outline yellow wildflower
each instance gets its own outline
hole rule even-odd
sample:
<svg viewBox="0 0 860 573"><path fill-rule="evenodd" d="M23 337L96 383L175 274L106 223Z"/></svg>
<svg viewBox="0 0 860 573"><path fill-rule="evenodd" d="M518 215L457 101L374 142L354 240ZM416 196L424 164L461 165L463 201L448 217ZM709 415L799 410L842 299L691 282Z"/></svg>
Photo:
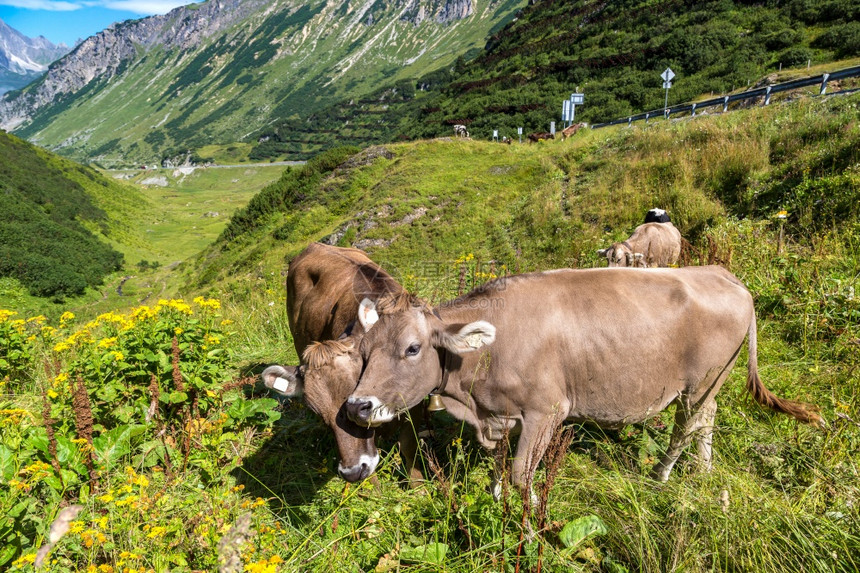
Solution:
<svg viewBox="0 0 860 573"><path fill-rule="evenodd" d="M174 328L174 334L178 336L179 335L180 335L185 331L181 328L179 327L175 327L177 328Z"/></svg>
<svg viewBox="0 0 860 573"><path fill-rule="evenodd" d="M54 346L53 350L58 353L63 352L68 349L72 347L71 346L68 342L60 342Z"/></svg>
<svg viewBox="0 0 860 573"><path fill-rule="evenodd" d="M23 555L14 561L13 560L12 567L21 567L25 565L32 565L35 561L36 553L32 553Z"/></svg>
<svg viewBox="0 0 860 573"><path fill-rule="evenodd" d="M199 296L192 301L202 308L206 308L212 310L216 310L220 309L221 305L220 301L216 299L206 299L205 297Z"/></svg>
<svg viewBox="0 0 860 573"><path fill-rule="evenodd" d="M0 309L0 323L6 322L10 317L15 315L18 313L17 312L9 310L4 309Z"/></svg>
<svg viewBox="0 0 860 573"><path fill-rule="evenodd" d="M43 324L47 321L46 317L42 315L38 315L30 318L28 318L26 322L29 323L34 322L39 325Z"/></svg>
<svg viewBox="0 0 860 573"><path fill-rule="evenodd" d="M163 526L154 526L150 528L148 535L147 533L147 538L152 538L161 537L167 532L167 528Z"/></svg>
<svg viewBox="0 0 860 573"><path fill-rule="evenodd" d="M75 314L69 311L65 311L60 317L60 322L67 322L75 319Z"/></svg>
<svg viewBox="0 0 860 573"><path fill-rule="evenodd" d="M54 399L58 397L59 395L55 390L51 389L50 388L47 392L47 394L50 399Z"/></svg>
<svg viewBox="0 0 860 573"><path fill-rule="evenodd" d="M111 492L107 493L97 497L97 499L103 503L109 503L114 500L114 497Z"/></svg>
<svg viewBox="0 0 860 573"><path fill-rule="evenodd" d="M109 348L115 345L117 341L117 337L108 337L110 338L105 338L98 342L98 348Z"/></svg>

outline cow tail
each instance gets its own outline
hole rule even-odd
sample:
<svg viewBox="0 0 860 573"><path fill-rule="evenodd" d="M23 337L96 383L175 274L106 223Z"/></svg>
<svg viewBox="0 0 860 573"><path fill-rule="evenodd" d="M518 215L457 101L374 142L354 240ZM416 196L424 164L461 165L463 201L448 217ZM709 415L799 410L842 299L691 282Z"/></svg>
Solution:
<svg viewBox="0 0 860 573"><path fill-rule="evenodd" d="M757 362L757 330L755 314L753 315L748 332L748 347L749 351L747 385L748 390L756 402L773 410L793 417L802 422L820 425L824 425L822 418L816 413L817 407L806 403L780 398L766 388L759 377Z"/></svg>

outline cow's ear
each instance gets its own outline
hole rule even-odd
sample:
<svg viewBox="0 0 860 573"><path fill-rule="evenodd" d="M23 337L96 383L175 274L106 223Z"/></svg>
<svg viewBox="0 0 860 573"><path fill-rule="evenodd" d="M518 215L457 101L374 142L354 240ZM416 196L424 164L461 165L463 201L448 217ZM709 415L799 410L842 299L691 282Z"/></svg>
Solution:
<svg viewBox="0 0 860 573"><path fill-rule="evenodd" d="M376 303L368 298L364 298L359 305L358 316L359 321L362 325L365 331L365 332L369 331L378 320L379 316L376 309Z"/></svg>
<svg viewBox="0 0 860 573"><path fill-rule="evenodd" d="M485 321L477 321L464 325L460 324L450 325L437 332L437 346L441 346L456 354L471 352L493 343L495 339L496 327Z"/></svg>
<svg viewBox="0 0 860 573"><path fill-rule="evenodd" d="M272 365L265 369L261 375L265 387L283 396L290 397L297 397L303 395L304 367L300 366L288 366Z"/></svg>
<svg viewBox="0 0 860 573"><path fill-rule="evenodd" d="M598 257L606 257L607 253L609 252L610 248L606 248L597 250Z"/></svg>

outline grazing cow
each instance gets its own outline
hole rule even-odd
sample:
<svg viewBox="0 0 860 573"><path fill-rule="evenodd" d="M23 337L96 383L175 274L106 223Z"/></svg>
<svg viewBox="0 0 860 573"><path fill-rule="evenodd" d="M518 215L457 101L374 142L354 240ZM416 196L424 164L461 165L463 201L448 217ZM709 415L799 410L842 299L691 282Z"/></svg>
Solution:
<svg viewBox="0 0 860 573"><path fill-rule="evenodd" d="M561 131L561 136L562 140L563 140L576 134L581 128L585 127L586 124L582 123L575 123L566 128Z"/></svg>
<svg viewBox="0 0 860 573"><path fill-rule="evenodd" d="M385 294L398 294L404 291L395 280L358 249L340 248L313 242L290 263L287 281L287 313L294 344L303 364L299 366L271 365L262 374L264 385L282 395L290 397L302 395L310 408L333 430L340 455L338 473L344 479L351 482L362 480L372 474L379 460L372 430L349 421L342 406L358 380L362 364L358 351L359 333L335 340L343 333L351 330L359 314L361 299L374 300ZM404 424L400 428L401 454L411 482L422 477L414 466L417 444L412 428ZM392 426L382 430L389 431L398 429Z"/></svg>
<svg viewBox="0 0 860 573"><path fill-rule="evenodd" d="M655 478L666 481L674 464L697 431L699 460L708 469L712 462L711 441L716 405L715 398L748 338L747 389L759 403L808 423L822 421L809 405L779 398L764 387L758 375L756 321L752 296L737 278L720 266L632 272L622 269L567 269L500 278L431 311L418 301L403 312L383 313L362 340L361 352L366 365L360 381L347 402L348 416L361 425L385 424L435 390L450 414L473 425L480 443L492 449L507 432L520 435L512 474L515 485L528 485L556 427L564 420L594 423L603 428L616 428L645 420L675 404L675 425L667 452L653 469ZM389 302L380 298L380 310Z"/></svg>
<svg viewBox="0 0 860 573"><path fill-rule="evenodd" d="M670 218L665 210L657 208L651 208L646 214L645 218L644 223L667 223L671 222Z"/></svg>
<svg viewBox="0 0 860 573"><path fill-rule="evenodd" d="M646 223L638 226L626 241L615 243L609 247L598 251L599 256L606 257L610 267L664 267L677 264L681 249L681 234L671 222L664 223Z"/></svg>
<svg viewBox="0 0 860 573"><path fill-rule="evenodd" d="M533 142L537 142L543 140L554 139L554 135L549 132L535 132L528 135L528 139Z"/></svg>
<svg viewBox="0 0 860 573"><path fill-rule="evenodd" d="M455 136L460 137L469 138L469 133L465 125L457 124L453 126Z"/></svg>

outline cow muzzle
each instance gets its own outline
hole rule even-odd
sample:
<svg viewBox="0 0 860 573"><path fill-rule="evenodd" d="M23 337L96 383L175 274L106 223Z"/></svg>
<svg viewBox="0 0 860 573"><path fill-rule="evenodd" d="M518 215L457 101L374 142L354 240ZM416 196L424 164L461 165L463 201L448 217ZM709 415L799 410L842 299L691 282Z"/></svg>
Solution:
<svg viewBox="0 0 860 573"><path fill-rule="evenodd" d="M392 420L394 417L394 412L374 396L368 397L362 397L350 396L347 401L346 406L347 415L354 423L367 427L375 427Z"/></svg>
<svg viewBox="0 0 860 573"><path fill-rule="evenodd" d="M372 474L377 466L379 461L378 454L373 456L361 455L357 464L347 467L338 464L338 473L341 478L348 482L352 483L364 480Z"/></svg>

